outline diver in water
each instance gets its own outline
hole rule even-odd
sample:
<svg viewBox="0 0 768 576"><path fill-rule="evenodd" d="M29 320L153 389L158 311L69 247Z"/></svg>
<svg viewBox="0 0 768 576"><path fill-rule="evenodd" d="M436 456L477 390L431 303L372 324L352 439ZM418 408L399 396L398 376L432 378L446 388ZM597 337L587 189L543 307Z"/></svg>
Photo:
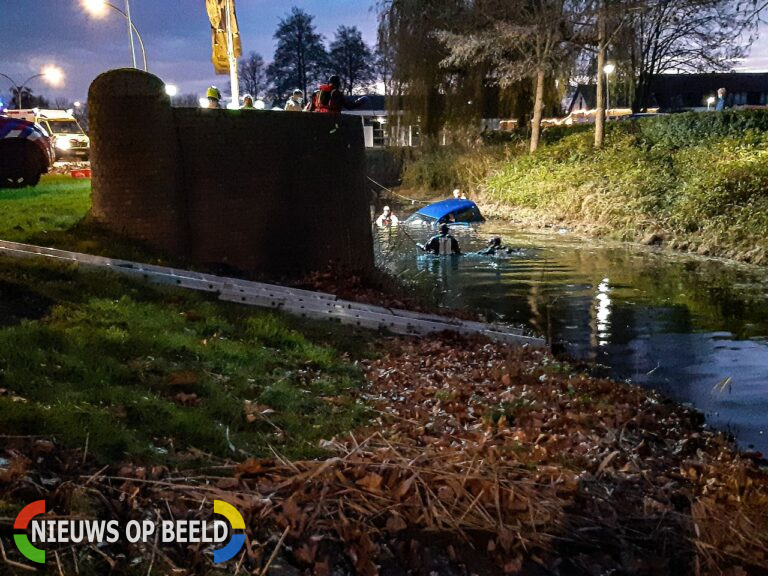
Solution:
<svg viewBox="0 0 768 576"><path fill-rule="evenodd" d="M488 247L484 249L477 252L477 254L482 255L486 255L493 256L499 254L509 255L513 250L509 247L502 245L502 240L500 236L495 236L488 241Z"/></svg>
<svg viewBox="0 0 768 576"><path fill-rule="evenodd" d="M426 245L417 244L423 251L438 255L460 255L461 251L457 240L451 235L447 224L443 224L440 229L440 233L430 238Z"/></svg>

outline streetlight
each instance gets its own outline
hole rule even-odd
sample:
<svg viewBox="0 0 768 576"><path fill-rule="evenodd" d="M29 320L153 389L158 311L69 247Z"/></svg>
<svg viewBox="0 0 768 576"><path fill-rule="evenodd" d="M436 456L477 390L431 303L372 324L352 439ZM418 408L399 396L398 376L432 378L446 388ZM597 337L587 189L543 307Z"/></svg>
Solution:
<svg viewBox="0 0 768 576"><path fill-rule="evenodd" d="M111 8L123 16L128 21L129 39L133 67L137 68L136 61L133 37L134 32L138 39L142 52L144 72L148 71L145 47L142 37L137 28L133 23L130 11L130 4L129 0L125 0L126 8L124 11L106 0L80 0L84 9L94 17L100 19L106 16L107 8Z"/></svg>
<svg viewBox="0 0 768 576"><path fill-rule="evenodd" d="M45 82L54 87L58 87L63 85L65 76L63 70L59 67L55 65L47 65L39 73L29 77L23 83L18 84L8 75L0 73L0 75L9 80L12 84L12 91L15 91L17 95L17 108L22 109L22 103L23 91L31 81L37 78L43 78Z"/></svg>
<svg viewBox="0 0 768 576"><path fill-rule="evenodd" d="M610 63L603 66L603 71L606 76L606 111L610 110L609 82L609 77L614 73L616 68L614 64Z"/></svg>
<svg viewBox="0 0 768 576"><path fill-rule="evenodd" d="M166 84L165 87L165 91L168 96L172 98L177 95L178 91L178 89L176 85L170 84Z"/></svg>

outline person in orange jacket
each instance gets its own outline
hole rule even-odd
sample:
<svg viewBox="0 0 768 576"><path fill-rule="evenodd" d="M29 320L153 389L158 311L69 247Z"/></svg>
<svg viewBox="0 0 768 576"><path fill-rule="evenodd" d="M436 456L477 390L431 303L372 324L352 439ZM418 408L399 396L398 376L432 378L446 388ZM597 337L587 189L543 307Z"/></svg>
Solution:
<svg viewBox="0 0 768 576"><path fill-rule="evenodd" d="M367 96L360 97L352 103L348 102L341 89L341 81L339 76L334 75L329 78L327 83L320 86L318 90L314 92L305 110L306 111L333 114L341 114L342 109L353 109L361 107L367 100Z"/></svg>

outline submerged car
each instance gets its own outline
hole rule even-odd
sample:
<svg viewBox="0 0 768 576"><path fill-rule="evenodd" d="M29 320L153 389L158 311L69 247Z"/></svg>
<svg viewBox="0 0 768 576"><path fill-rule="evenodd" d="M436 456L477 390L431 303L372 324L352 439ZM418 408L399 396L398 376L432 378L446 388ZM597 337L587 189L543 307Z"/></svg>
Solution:
<svg viewBox="0 0 768 576"><path fill-rule="evenodd" d="M479 209L475 203L469 200L452 198L431 204L420 209L405 220L404 224L414 226L429 226L434 228L441 224L468 226L475 223L481 223L485 221Z"/></svg>

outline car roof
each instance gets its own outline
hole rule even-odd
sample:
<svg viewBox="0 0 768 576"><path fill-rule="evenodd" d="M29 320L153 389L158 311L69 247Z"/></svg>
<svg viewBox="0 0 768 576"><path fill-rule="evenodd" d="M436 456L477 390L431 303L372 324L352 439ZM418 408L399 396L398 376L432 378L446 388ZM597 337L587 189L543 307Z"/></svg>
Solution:
<svg viewBox="0 0 768 576"><path fill-rule="evenodd" d="M475 203L469 200L463 199L457 199L451 198L431 204L422 208L415 213L418 214L439 220L441 218L449 214L457 211L476 207Z"/></svg>

